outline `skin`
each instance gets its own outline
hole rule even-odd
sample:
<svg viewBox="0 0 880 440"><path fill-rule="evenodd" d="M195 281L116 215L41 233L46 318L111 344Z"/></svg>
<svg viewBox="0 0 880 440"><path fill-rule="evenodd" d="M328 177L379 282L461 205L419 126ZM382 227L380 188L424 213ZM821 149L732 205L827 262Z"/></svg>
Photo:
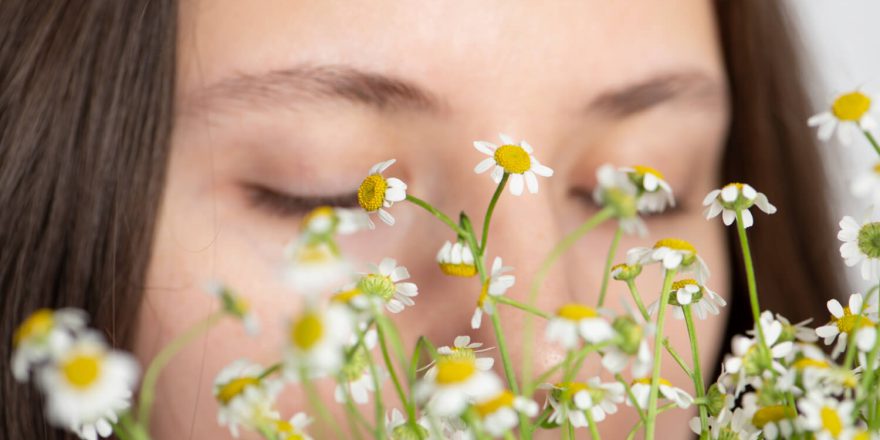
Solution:
<svg viewBox="0 0 880 440"><path fill-rule="evenodd" d="M372 164L392 157L399 161L385 174L403 179L412 193L452 215L465 209L479 225L494 186L487 174L477 176L471 170L484 156L471 146L474 139L498 143L498 131L530 141L540 161L555 170L553 178L539 178L540 193L513 197L506 192L497 207L490 237L489 258L499 255L513 268L518 282L507 294L523 301L540 260L561 237L598 210L587 197L595 184L595 169L604 163L650 165L662 171L676 192L677 209L647 218L649 237L623 237L617 261L629 247L648 246L663 237L681 237L693 243L713 270L709 286L726 297L728 263L720 220L708 222L701 217L701 198L717 185L717 171L728 121L725 79L710 2L695 0L624 2L404 2L392 4L286 0L268 1L211 0L183 2L180 23L178 106L170 167L134 349L144 365L167 341L219 307L201 288L205 280L220 279L248 296L264 328L259 338L249 338L237 322L225 321L178 356L161 377L152 430L158 438L222 438L228 435L216 422L217 406L211 394L214 375L228 363L243 356L269 365L280 357L285 319L299 309L301 297L278 281L283 247L296 237L301 214L281 214L251 201L247 184L305 198L347 196L354 192ZM354 262L377 262L388 255L408 267L420 289L416 307L394 317L409 345L424 334L439 345L451 345L454 336L464 334L495 347L490 324L475 332L468 325L479 290L477 280L443 277L433 257L443 240L455 238L441 223L413 205L402 203L390 209L398 223L392 228L378 222L376 230L344 238L340 243ZM438 104L434 110L408 104L377 106L309 93L302 81L273 88L260 99L229 85L244 74L252 77L305 65L335 65L393 77L426 90ZM595 305L606 253L616 226L609 222L578 244L553 271L542 289L538 307L550 311L573 300ZM698 322L703 365L715 365L725 315ZM615 94L658 76L677 78L667 99L623 99ZM693 410L664 413L657 426L664 438L687 438ZM502 309L501 317L516 366L520 364L521 311ZM633 409L624 409L600 425L606 438L622 438L637 418ZM658 267L648 267L638 282L647 303L658 298L661 282ZM668 319L670 338L682 354L690 353L683 321ZM541 343L535 360L539 370L562 359L560 349ZM280 409L285 416L304 408L300 394L293 389L281 396ZM665 357L663 376L691 393L692 383ZM611 281L607 305L614 309L629 296L623 283ZM598 358L589 358L584 374L599 372ZM386 383L385 402L395 399L390 384ZM332 387L322 387L329 402Z"/></svg>

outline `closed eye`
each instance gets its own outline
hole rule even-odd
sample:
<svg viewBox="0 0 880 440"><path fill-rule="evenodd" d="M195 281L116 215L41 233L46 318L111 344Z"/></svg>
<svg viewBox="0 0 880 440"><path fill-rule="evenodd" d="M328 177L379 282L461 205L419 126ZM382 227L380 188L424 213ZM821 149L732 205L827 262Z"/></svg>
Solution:
<svg viewBox="0 0 880 440"><path fill-rule="evenodd" d="M243 183L250 204L254 207L270 214L282 217L295 217L304 216L316 208L324 206L351 208L358 206L356 192L336 195L306 196L285 193L259 184Z"/></svg>

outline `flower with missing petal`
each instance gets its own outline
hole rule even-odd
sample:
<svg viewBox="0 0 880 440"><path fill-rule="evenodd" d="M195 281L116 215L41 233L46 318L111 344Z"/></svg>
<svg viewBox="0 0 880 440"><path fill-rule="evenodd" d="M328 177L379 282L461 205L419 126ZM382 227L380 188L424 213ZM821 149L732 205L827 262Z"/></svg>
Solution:
<svg viewBox="0 0 880 440"><path fill-rule="evenodd" d="M496 257L493 261L489 279L484 284L471 320L471 325L473 329L477 329L481 327L482 317L483 313L490 314L494 313L495 309L493 297L498 297L503 295L515 284L516 276L505 273L512 270L512 267L504 266L501 257Z"/></svg>
<svg viewBox="0 0 880 440"><path fill-rule="evenodd" d="M860 270L863 278L867 281L877 281L880 276L880 222L865 222L861 225L853 218L845 215L839 224L841 229L838 234L838 239L843 242L840 248L840 253L846 265L851 267L861 264Z"/></svg>
<svg viewBox="0 0 880 440"><path fill-rule="evenodd" d="M405 200L407 185L401 180L397 178L385 178L382 173L394 163L395 159L378 163L370 169L368 175L361 184L358 190L357 195L359 205L369 214L377 213L380 219L387 224L392 226L395 222L395 218L384 208L389 208L395 203ZM370 220L370 228L375 227Z"/></svg>
<svg viewBox="0 0 880 440"><path fill-rule="evenodd" d="M722 188L711 191L703 201L703 205L707 207L705 214L708 220L720 214L725 225L731 225L736 219L736 212L741 212L743 227L748 228L754 224L754 219L749 209L754 205L767 214L772 214L776 212L776 207L770 203L765 195L757 191L750 185L739 183L730 183Z"/></svg>
<svg viewBox="0 0 880 440"><path fill-rule="evenodd" d="M877 127L877 122L873 114L872 102L874 98L861 91L857 90L839 95L833 101L829 110L818 113L809 118L808 123L809 127L818 127L818 138L823 141L829 141L836 130L841 144L848 146L861 131L874 131Z"/></svg>
<svg viewBox="0 0 880 440"><path fill-rule="evenodd" d="M665 270L674 270L680 273L694 273L696 281L704 285L709 278L709 270L705 262L698 254L695 247L687 241L674 238L667 238L657 241L653 247L639 247L630 249L626 256L626 262L630 265L639 264L644 265L661 262Z"/></svg>
<svg viewBox="0 0 880 440"><path fill-rule="evenodd" d="M658 213L663 211L668 207L675 207L675 201L672 189L661 172L653 168L640 165L621 168L621 171L625 172L636 186L638 190L637 204L637 208L640 212L647 213Z"/></svg>
<svg viewBox="0 0 880 440"><path fill-rule="evenodd" d="M478 164L474 169L475 173L480 174L492 168L491 177L496 184L500 182L504 174L509 174L509 189L511 194L518 196L522 194L524 185L532 195L538 192L538 182L536 176L549 177L553 175L553 170L539 162L533 154L534 150L525 140L517 142L505 134L499 134L502 144L499 146L492 143L483 141L475 141L474 146L478 151L489 156Z"/></svg>

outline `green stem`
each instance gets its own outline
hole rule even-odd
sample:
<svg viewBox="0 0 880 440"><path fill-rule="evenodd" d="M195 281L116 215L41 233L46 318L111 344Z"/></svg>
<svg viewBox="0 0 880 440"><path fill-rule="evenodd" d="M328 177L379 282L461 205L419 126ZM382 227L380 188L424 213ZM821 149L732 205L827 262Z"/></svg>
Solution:
<svg viewBox="0 0 880 440"><path fill-rule="evenodd" d="M545 319L549 319L553 316L549 313L548 313L524 303L515 300L505 296L498 296L494 298L496 302L508 305L515 308L519 309Z"/></svg>
<svg viewBox="0 0 880 440"><path fill-rule="evenodd" d="M863 132L865 136L868 140L874 149L877 154L880 155L880 146L877 141L871 133L867 130L863 130Z"/></svg>
<svg viewBox="0 0 880 440"><path fill-rule="evenodd" d="M586 410L584 413L588 422L589 429L593 440L598 440L601 438L597 428L597 425L594 419L590 410Z"/></svg>
<svg viewBox="0 0 880 440"><path fill-rule="evenodd" d="M605 299L610 276L611 269L620 240L623 233L623 228L618 227L612 240L606 259L599 296L598 307L603 307Z"/></svg>
<svg viewBox="0 0 880 440"><path fill-rule="evenodd" d="M316 388L314 382L308 378L307 371L303 368L300 372L301 382L306 394L309 403L321 419L325 425L329 425L336 436L336 438L345 438L345 437L341 429L333 418L325 405Z"/></svg>
<svg viewBox="0 0 880 440"><path fill-rule="evenodd" d="M374 359L370 355L368 364L374 388L374 412L375 424L374 437L379 440L386 438L385 416L385 412L382 397L382 389L380 381L378 369L376 367Z"/></svg>
<svg viewBox="0 0 880 440"><path fill-rule="evenodd" d="M265 369L261 373L257 378L257 380L261 380L273 374L281 369L282 365L282 363L278 362L280 363L276 363Z"/></svg>
<svg viewBox="0 0 880 440"><path fill-rule="evenodd" d="M558 243L544 259L534 277L531 285L527 304L534 307L539 290L555 262L583 236L610 218L615 214L615 209L609 206L604 208L567 235ZM527 315L524 321L524 332L526 336L523 340L523 372L524 388L531 388L531 376L534 360L532 355L534 338L528 336L534 335L534 323L531 316Z"/></svg>
<svg viewBox="0 0 880 440"><path fill-rule="evenodd" d="M140 390L140 397L138 407L138 423L144 427L150 427L151 409L154 401L157 381L162 371L177 353L215 325L226 316L226 311L217 311L197 323L174 339L160 351L147 368Z"/></svg>
<svg viewBox="0 0 880 440"><path fill-rule="evenodd" d="M675 270L666 270L658 310L654 350L654 360L649 397L647 413L647 419L645 423L645 440L653 440L657 413L657 401L658 397L660 373L662 361L661 352L666 311L666 307L669 301L672 282Z"/></svg>
<svg viewBox="0 0 880 440"><path fill-rule="evenodd" d="M616 373L614 377L617 381L623 385L626 391L627 396L631 402L637 402L634 393L633 393L629 383L626 381L620 373ZM644 411L638 404L633 405L636 409L638 413L640 420L643 421L647 418Z"/></svg>
<svg viewBox="0 0 880 440"><path fill-rule="evenodd" d="M512 364L507 349L503 331L499 317L500 313L496 309L495 313L490 314L492 322L504 370L507 377L508 384L511 390L514 394L518 394L519 390Z"/></svg>
<svg viewBox="0 0 880 440"><path fill-rule="evenodd" d="M697 399L705 397L705 384L703 380L700 359L700 354L697 340L697 336L690 304L682 306L690 343L691 350L693 357L693 373L692 377L696 393ZM708 433L708 413L705 405L699 405L699 414L701 426L701 432L700 437L705 438Z"/></svg>
<svg viewBox="0 0 880 440"><path fill-rule="evenodd" d="M362 439L359 424L361 426L365 426L369 432L371 429L368 423L363 418L363 417L354 405L352 396L349 387L342 385L345 392L345 400L344 405L348 416L347 419L352 436L356 439ZM337 378L338 383L342 384L344 380Z"/></svg>
<svg viewBox="0 0 880 440"><path fill-rule="evenodd" d="M633 280L627 280L626 282L632 297L645 321L649 321L650 317ZM689 376L691 376L692 372L683 359L671 345L667 339L664 339L663 345L666 350L672 357L683 371Z"/></svg>
<svg viewBox="0 0 880 440"><path fill-rule="evenodd" d="M498 200L509 178L509 173L505 172L496 189L488 206L486 214L484 218L480 246L479 250L481 256L484 254L487 243L491 218Z"/></svg>
<svg viewBox="0 0 880 440"><path fill-rule="evenodd" d="M754 270L750 247L743 222L742 211L737 209L736 214L736 223L740 242L743 256L747 279L752 314L760 346L764 352L765 356L769 356L769 349L767 346L762 326L760 324L760 310Z"/></svg>
<svg viewBox="0 0 880 440"><path fill-rule="evenodd" d="M380 348L381 353L398 396L407 413L408 420L415 420L415 406L411 403L406 394L397 375L396 369L388 350L386 339L385 318L383 317L377 320L377 326Z"/></svg>
<svg viewBox="0 0 880 440"><path fill-rule="evenodd" d="M630 440L634 439L635 435L638 431L639 428L643 426L646 422L641 420L635 424L628 435L626 440ZM669 403L658 409L657 413L659 414L664 412L677 406L675 403Z"/></svg>
<svg viewBox="0 0 880 440"><path fill-rule="evenodd" d="M407 193L406 200L416 205L421 207L446 224L458 235L464 235L465 233L463 229L445 214L426 202Z"/></svg>

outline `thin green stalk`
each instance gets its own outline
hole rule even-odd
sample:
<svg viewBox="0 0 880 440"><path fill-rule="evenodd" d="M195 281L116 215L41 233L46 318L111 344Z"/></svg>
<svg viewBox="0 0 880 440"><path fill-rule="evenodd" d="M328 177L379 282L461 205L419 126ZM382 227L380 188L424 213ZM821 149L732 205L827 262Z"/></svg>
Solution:
<svg viewBox="0 0 880 440"><path fill-rule="evenodd" d="M345 394L345 400L344 404L346 412L348 416L346 418L349 425L350 432L354 438L359 440L362 439L359 424L366 427L368 431L372 430L368 423L363 418L363 417L354 405L352 395L349 387L343 386ZM342 380L338 380L339 383L342 383Z"/></svg>
<svg viewBox="0 0 880 440"><path fill-rule="evenodd" d="M456 234L461 235L465 234L463 229L445 214L426 202L407 193L406 200L424 209L451 228Z"/></svg>
<svg viewBox="0 0 880 440"><path fill-rule="evenodd" d="M375 424L374 437L379 440L386 438L385 416L385 412L382 397L382 389L379 377L378 369L376 367L374 359L370 356L368 364L375 392L374 393L374 412Z"/></svg>
<svg viewBox="0 0 880 440"><path fill-rule="evenodd" d="M645 321L650 321L650 316L644 304L633 280L627 280L626 283L630 291L632 297ZM663 346L666 350L679 366L688 376L692 376L692 372L683 359L671 345L667 339L664 339Z"/></svg>
<svg viewBox="0 0 880 440"><path fill-rule="evenodd" d="M504 189L509 177L509 173L505 172L500 180L489 204L484 219L482 231L481 240L479 251L481 256L484 254L487 243L491 218L498 200L499 200L500 196Z"/></svg>
<svg viewBox="0 0 880 440"><path fill-rule="evenodd" d="M395 366L391 358L387 347L384 317L377 320L377 327L379 339L380 350L383 358L396 391L401 402L404 406L407 414L408 420L415 420L415 407L407 396L398 377Z"/></svg>
<svg viewBox="0 0 880 440"><path fill-rule="evenodd" d="M747 278L747 282L750 299L751 309L760 346L766 356L769 356L769 349L767 346L762 326L760 324L760 310L754 270L750 247L743 222L742 211L737 209L736 214L736 223L742 251Z"/></svg>
<svg viewBox="0 0 880 440"><path fill-rule="evenodd" d="M499 317L500 313L496 309L495 313L490 314L503 366L509 387L514 394L519 394L519 389L514 370L507 349L503 331Z"/></svg>
<svg viewBox="0 0 880 440"><path fill-rule="evenodd" d="M657 413L657 403L659 387L660 371L662 362L661 351L666 311L666 307L669 301L672 282L675 270L666 270L664 278L663 287L660 299L657 318L654 351L654 362L651 380L648 405L647 419L645 423L645 440L653 440Z"/></svg>
<svg viewBox="0 0 880 440"><path fill-rule="evenodd" d="M545 319L549 319L553 316L549 313L548 313L524 303L520 302L508 297L504 296L498 296L493 299L499 303L505 304L542 318Z"/></svg>
<svg viewBox="0 0 880 440"><path fill-rule="evenodd" d="M634 439L635 435L638 431L639 427L640 428L646 423L641 420L635 424L627 436L627 440L631 440ZM664 412L677 406L675 403L669 403L658 409L657 413L659 414Z"/></svg>
<svg viewBox="0 0 880 440"><path fill-rule="evenodd" d="M341 429L331 415L327 407L326 407L315 386L314 381L308 379L307 371L303 368L300 372L301 382L306 394L309 403L321 419L324 424L329 425L337 438L345 438L345 437Z"/></svg>
<svg viewBox="0 0 880 440"><path fill-rule="evenodd" d="M688 333L693 360L693 373L692 377L694 384L697 399L705 398L705 384L703 380L700 359L697 337L690 304L682 306L682 307ZM698 405L701 428L700 438L705 438L708 433L708 412L705 405Z"/></svg>
<svg viewBox="0 0 880 440"><path fill-rule="evenodd" d="M637 401L629 383L623 377L620 373L616 373L614 377L620 383L624 386L627 396L631 402L637 402ZM642 421L646 420L646 416L643 409L638 405L633 405L636 409L640 419Z"/></svg>
<svg viewBox="0 0 880 440"><path fill-rule="evenodd" d="M534 277L531 285L527 304L534 307L539 290L555 262L583 236L607 220L613 217L615 209L609 206L604 208L567 235L558 243L544 259ZM522 375L524 383L524 388L531 388L531 377L533 366L533 344L535 338L531 337L534 333L534 323L532 317L527 315L524 321L524 326L523 351L523 362Z"/></svg>
<svg viewBox="0 0 880 440"><path fill-rule="evenodd" d="M863 132L865 136L868 140L874 149L877 154L880 155L880 146L877 141L871 133L867 130L863 130Z"/></svg>
<svg viewBox="0 0 880 440"><path fill-rule="evenodd" d="M564 423L563 421L562 429L565 435L564 438L567 440L573 440L574 438L573 426L568 418L565 418Z"/></svg>
<svg viewBox="0 0 880 440"><path fill-rule="evenodd" d="M599 440L601 437L598 431L596 422L595 421L590 410L584 411L586 417L591 435L593 440Z"/></svg>
<svg viewBox="0 0 880 440"><path fill-rule="evenodd" d="M598 307L603 307L605 299L610 276L611 269L620 240L624 230L619 226L616 230L609 249L606 259L598 301Z"/></svg>
<svg viewBox="0 0 880 440"><path fill-rule="evenodd" d="M864 315L864 311L867 307L868 304L871 299L872 292L869 292L864 301L862 308L856 316L852 330L848 335L847 348L843 367L848 370L852 368L855 359L856 349L856 344L855 337L858 331L861 327L861 322ZM864 370L867 371L862 376L869 375L868 370Z"/></svg>
<svg viewBox="0 0 880 440"><path fill-rule="evenodd" d="M226 316L226 311L217 311L197 323L183 333L179 335L163 348L151 362L144 375L140 391L140 397L138 407L138 423L144 427L150 427L151 410L155 397L156 385L161 372L178 352L215 325Z"/></svg>
<svg viewBox="0 0 880 440"><path fill-rule="evenodd" d="M267 368L263 370L259 376L258 375L257 380L261 380L275 373L276 372L280 371L281 367L282 367L282 363L279 362L274 364Z"/></svg>

